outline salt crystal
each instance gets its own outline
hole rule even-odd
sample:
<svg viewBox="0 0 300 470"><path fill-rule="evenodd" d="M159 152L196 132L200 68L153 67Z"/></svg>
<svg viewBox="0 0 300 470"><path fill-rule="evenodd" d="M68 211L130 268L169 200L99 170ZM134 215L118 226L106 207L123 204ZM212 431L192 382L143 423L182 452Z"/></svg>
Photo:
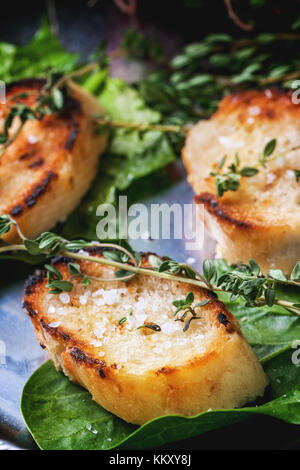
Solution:
<svg viewBox="0 0 300 470"><path fill-rule="evenodd" d="M50 314L55 313L55 307L52 305L50 305L48 309L48 313Z"/></svg>
<svg viewBox="0 0 300 470"><path fill-rule="evenodd" d="M96 324L94 329L94 333L97 338L101 338L106 330L106 328L100 323Z"/></svg>
<svg viewBox="0 0 300 470"><path fill-rule="evenodd" d="M284 160L283 157L279 157L279 159L278 157L276 161L277 165L278 166L282 166L284 164Z"/></svg>
<svg viewBox="0 0 300 470"><path fill-rule="evenodd" d="M102 295L104 291L104 289L99 289L95 291L94 291L92 295L92 297L96 297Z"/></svg>
<svg viewBox="0 0 300 470"><path fill-rule="evenodd" d="M103 351L101 351L101 353L100 351L98 355L101 357L105 356L105 352Z"/></svg>
<svg viewBox="0 0 300 470"><path fill-rule="evenodd" d="M220 136L218 140L224 146L222 147L229 148L239 148L243 146L243 142L239 141L237 141L235 142L231 137L221 136Z"/></svg>
<svg viewBox="0 0 300 470"><path fill-rule="evenodd" d="M34 144L38 142L38 141L37 137L33 135L29 135L27 139L30 144Z"/></svg>
<svg viewBox="0 0 300 470"><path fill-rule="evenodd" d="M269 184L273 182L276 179L276 175L275 174L270 172L270 173L267 174L267 183Z"/></svg>
<svg viewBox="0 0 300 470"><path fill-rule="evenodd" d="M60 322L56 321L58 322L53 322L48 324L49 327L54 328L58 328L56 327L60 326Z"/></svg>
<svg viewBox="0 0 300 470"><path fill-rule="evenodd" d="M168 322L161 325L161 330L162 332L167 334L171 334L176 331L178 329L176 324L174 323L176 322Z"/></svg>
<svg viewBox="0 0 300 470"><path fill-rule="evenodd" d="M66 293L61 293L59 296L60 301L64 304L68 304L70 301L70 296Z"/></svg>
<svg viewBox="0 0 300 470"><path fill-rule="evenodd" d="M81 248L78 252L78 254L86 256L90 256L90 253L89 252L82 249Z"/></svg>
<svg viewBox="0 0 300 470"><path fill-rule="evenodd" d="M92 430L93 435L94 434L98 434L98 431L94 429L95 430Z"/></svg>
<svg viewBox="0 0 300 470"><path fill-rule="evenodd" d="M273 95L271 90L270 89L266 89L265 92L266 97L270 99L270 97L271 99Z"/></svg>
<svg viewBox="0 0 300 470"><path fill-rule="evenodd" d="M261 112L260 108L257 106L250 106L248 109L248 113L253 116L259 115Z"/></svg>
<svg viewBox="0 0 300 470"><path fill-rule="evenodd" d="M112 305L120 301L120 296L117 292L116 289L110 289L112 290L104 291L103 296L103 297L105 304L110 305Z"/></svg>
<svg viewBox="0 0 300 470"><path fill-rule="evenodd" d="M92 428L91 424L87 424L86 427L86 428L89 432Z"/></svg>
<svg viewBox="0 0 300 470"><path fill-rule="evenodd" d="M157 354L162 354L162 349L158 347L155 347L153 350L154 353Z"/></svg>
<svg viewBox="0 0 300 470"><path fill-rule="evenodd" d="M94 305L99 306L97 307L105 305L105 303L103 299L101 298L97 298L93 299L93 301Z"/></svg>
<svg viewBox="0 0 300 470"><path fill-rule="evenodd" d="M81 305L86 305L87 301L87 297L84 295L79 297L79 301Z"/></svg>
<svg viewBox="0 0 300 470"><path fill-rule="evenodd" d="M137 321L137 322L142 323L147 319L147 315L146 314L142 312L143 313L136 313L134 316Z"/></svg>
<svg viewBox="0 0 300 470"><path fill-rule="evenodd" d="M66 313L65 309L62 307L61 307L57 309L57 314L60 315L65 315Z"/></svg>
<svg viewBox="0 0 300 470"><path fill-rule="evenodd" d="M295 174L294 171L290 170L288 170L286 171L286 175L289 179L293 179L295 178Z"/></svg>

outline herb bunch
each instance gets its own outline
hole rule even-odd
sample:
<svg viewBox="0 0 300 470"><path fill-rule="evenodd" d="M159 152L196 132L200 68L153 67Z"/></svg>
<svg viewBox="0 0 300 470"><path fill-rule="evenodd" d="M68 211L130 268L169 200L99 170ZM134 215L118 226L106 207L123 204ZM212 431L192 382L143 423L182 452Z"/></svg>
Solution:
<svg viewBox="0 0 300 470"><path fill-rule="evenodd" d="M229 165L226 171L222 171L227 159L227 155L223 156L217 166L216 171L211 171L210 176L214 177L217 197L222 197L225 192L230 191L237 191L240 186L242 177L252 177L259 173L260 167L265 168L270 161L275 160L291 152L299 149L300 145L287 149L274 155L275 148L277 143L276 139L271 139L265 146L263 150L258 157L258 161L256 166L246 166L241 168L241 164L238 153L235 153L234 162ZM294 169L294 171L296 182L298 182L300 177L300 170Z"/></svg>
<svg viewBox="0 0 300 470"><path fill-rule="evenodd" d="M187 296L183 299L173 301L173 305L177 308L174 314L175 321L185 322L184 329L183 327L183 332L187 331L190 325L193 320L201 319L201 316L197 316L196 309L203 307L209 303L210 299L205 300L197 303L198 304L193 305L194 301L194 295L192 291L187 294ZM186 321L186 318L189 314L189 317ZM177 313L181 313L180 317Z"/></svg>
<svg viewBox="0 0 300 470"><path fill-rule="evenodd" d="M44 265L47 271L48 281L47 286L53 294L57 294L64 291L71 291L73 287L72 278L78 276L85 287L93 280L101 282L110 281L127 281L140 274L184 283L208 289L217 292L226 292L231 294L231 300L242 299L246 302L246 305L256 307L277 305L292 313L300 316L300 305L280 298L280 287L287 286L300 287L300 260L295 266L289 278L282 271L277 269L270 270L267 275L262 274L256 261L250 260L249 265L243 264L220 274L216 263L211 260L203 261L202 275L188 265L169 259L162 259L154 255L149 256L150 267L142 267L140 254L133 252L128 245L124 246L106 243L87 242L83 240L68 241L53 233L47 232L42 234L34 240L29 240L24 237L16 221L8 215L1 215L0 220L0 240L14 225L23 241L19 244L9 245L2 240L0 247L0 253L22 250L34 256L43 254L47 258L59 255L69 259L68 268L70 275L67 280L61 278L61 273L49 264ZM194 297L190 294L184 299L175 301L175 320L184 321L190 315L184 328L186 332L191 322L199 316L195 309L202 307L208 302L193 305ZM93 277L82 272L80 267L76 260L86 261L116 268L116 277L109 279ZM96 248L104 249L103 257L94 256L89 252L83 251Z"/></svg>
<svg viewBox="0 0 300 470"><path fill-rule="evenodd" d="M21 131L25 123L29 120L42 120L44 116L54 113L61 112L64 106L64 95L66 92L65 82L61 82L61 87L57 86L56 78L52 75L49 75L45 84L38 93L34 92L27 92L16 94L9 99L9 111L4 121L3 130L0 134L0 157L2 156L6 149L17 137ZM10 130L16 117L18 117L20 122L16 130L12 136L9 136ZM22 101L23 100L28 98L32 93L35 98L34 106L29 106Z"/></svg>
<svg viewBox="0 0 300 470"><path fill-rule="evenodd" d="M167 123L174 121L178 123L192 122L202 117L206 117L216 110L219 102L225 95L241 89L262 88L273 85L291 88L293 81L300 78L300 59L299 48L300 34L292 33L264 33L254 37L236 38L226 33L218 33L205 36L199 42L190 44L184 47L183 51L162 66L159 62L156 69L143 80L137 82L136 86L147 103L162 112Z"/></svg>

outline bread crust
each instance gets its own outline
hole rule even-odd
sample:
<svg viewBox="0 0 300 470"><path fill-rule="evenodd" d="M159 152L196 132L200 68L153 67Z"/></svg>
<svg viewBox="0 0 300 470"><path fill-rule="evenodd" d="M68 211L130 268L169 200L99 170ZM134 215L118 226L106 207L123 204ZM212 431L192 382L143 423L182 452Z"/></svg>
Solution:
<svg viewBox="0 0 300 470"><path fill-rule="evenodd" d="M98 100L77 85L70 83L70 96L65 97L65 105L63 111L57 114L52 113L41 120L27 121L18 136L8 147L0 159L0 213L7 213L17 220L22 231L28 238L35 237L44 231L48 230L58 222L63 221L77 205L89 186L96 173L99 157L106 147L106 136L97 134L94 113L101 111ZM27 79L7 85L7 102L20 93L31 92L27 98L15 98L31 107L36 99L32 92L38 92L45 83L44 79ZM8 105L0 105L0 130L9 110ZM5 241L12 242L17 238L16 232L14 228L4 237ZM19 124L16 117L13 124L12 134Z"/></svg>
<svg viewBox="0 0 300 470"><path fill-rule="evenodd" d="M217 333L203 354L191 355L182 363L179 356L171 363L162 356L156 368L147 367L142 372L132 363L117 364L99 356L94 347L79 334L75 333L72 326L67 328L62 324L57 327L52 327L54 317L46 313L41 300L44 294L46 281L45 273L41 272L39 276L32 278L25 289L24 306L33 323L36 336L42 347L46 349L57 369L62 371L73 381L89 390L94 400L103 407L126 421L136 424L142 424L156 417L169 414L177 414L190 416L209 409L238 407L252 401L263 394L268 381L260 364L241 332L238 322L214 294L204 289L177 283L178 298L186 294L193 289L196 301L210 299L210 303L205 307L206 325ZM127 284L129 290L137 286L140 292L147 281L143 275L131 281ZM91 267L91 263L81 262L81 269L85 272L92 270L93 276L102 269L99 265ZM67 278L66 260L56 262L55 267ZM128 333L128 341L135 347L133 332ZM147 254L143 256L143 266L149 266ZM157 289L161 289L162 280L157 280Z"/></svg>
<svg viewBox="0 0 300 470"><path fill-rule="evenodd" d="M231 263L247 262L251 257L260 264L263 273L272 268L279 268L288 274L300 257L300 215L299 211L300 195L300 184L296 182L293 170L300 168L300 150L292 152L283 157L269 163L266 169L260 168L259 174L250 178L242 177L240 188L235 192L227 192L222 197L217 199L213 177L208 174L214 170L224 154L228 155L226 165L233 161L234 154L238 152L242 166L253 166L257 164L259 155L267 142L273 138L277 139L276 153L300 144L300 107L292 103L291 94L276 90L238 92L223 99L217 112L207 121L198 123L188 134L183 152L183 160L188 172L188 178L196 194L196 203L204 205L205 211L204 223L209 233L218 241L218 254L224 257Z"/></svg>

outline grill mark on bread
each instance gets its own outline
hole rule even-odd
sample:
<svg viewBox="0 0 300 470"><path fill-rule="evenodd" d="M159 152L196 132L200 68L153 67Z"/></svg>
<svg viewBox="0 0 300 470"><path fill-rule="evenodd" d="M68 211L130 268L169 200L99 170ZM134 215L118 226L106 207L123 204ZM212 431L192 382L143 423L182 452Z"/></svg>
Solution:
<svg viewBox="0 0 300 470"><path fill-rule="evenodd" d="M215 196L209 193L202 193L194 197L196 204L204 204L206 209L213 215L217 218L222 220L237 227L244 229L248 229L253 228L253 224L247 221L240 220L233 217L224 211L220 204L216 200Z"/></svg>
<svg viewBox="0 0 300 470"><path fill-rule="evenodd" d="M66 342L70 341L70 335L60 328L50 326L42 317L40 320L40 323L43 328L47 333L56 338L60 337Z"/></svg>
<svg viewBox="0 0 300 470"><path fill-rule="evenodd" d="M36 317L37 313L31 306L29 302L25 301L24 300L22 307L27 311L28 315L32 318Z"/></svg>
<svg viewBox="0 0 300 470"><path fill-rule="evenodd" d="M42 283L46 276L46 270L40 270L35 273L35 274L30 276L25 283L24 289L25 293L25 295L29 295L33 294L38 284Z"/></svg>
<svg viewBox="0 0 300 470"><path fill-rule="evenodd" d="M28 196L26 196L25 201L27 208L29 208L35 205L37 201L37 199L45 193L51 181L54 177L57 177L57 174L50 170L49 169L48 173L41 182L36 185Z"/></svg>
<svg viewBox="0 0 300 470"><path fill-rule="evenodd" d="M71 129L68 136L66 142L65 140L64 148L67 150L72 150L75 143L78 135L80 131L80 126L78 122L74 120L71 124Z"/></svg>
<svg viewBox="0 0 300 470"><path fill-rule="evenodd" d="M21 215L23 211L23 206L20 204L19 204L15 206L11 209L10 214L11 215L14 217Z"/></svg>
<svg viewBox="0 0 300 470"><path fill-rule="evenodd" d="M36 155L36 151L34 148L34 150L22 153L22 154L19 158L20 161L28 160L35 156Z"/></svg>
<svg viewBox="0 0 300 470"><path fill-rule="evenodd" d="M176 368L165 366L167 367L163 367L155 371L155 375L168 375L175 371L176 369Z"/></svg>
<svg viewBox="0 0 300 470"><path fill-rule="evenodd" d="M40 157L29 165L28 168L32 169L37 168L43 165L44 163L44 159L41 157Z"/></svg>
<svg viewBox="0 0 300 470"><path fill-rule="evenodd" d="M95 365L98 370L98 374L103 378L107 377L106 376L105 371L106 367L107 369L106 362L103 360L96 359L82 351L80 348L76 347L72 347L69 351L69 352L71 356L74 360L75 362L85 364L90 366L95 367ZM109 367L113 368L114 364Z"/></svg>
<svg viewBox="0 0 300 470"><path fill-rule="evenodd" d="M23 79L9 83L6 88L7 92L7 95L13 95L14 93L19 91L19 88L29 88L39 90L45 85L46 81L45 79L41 78L25 78L27 79Z"/></svg>
<svg viewBox="0 0 300 470"><path fill-rule="evenodd" d="M229 323L229 321L226 316L223 312L220 312L218 315L218 321L226 327Z"/></svg>

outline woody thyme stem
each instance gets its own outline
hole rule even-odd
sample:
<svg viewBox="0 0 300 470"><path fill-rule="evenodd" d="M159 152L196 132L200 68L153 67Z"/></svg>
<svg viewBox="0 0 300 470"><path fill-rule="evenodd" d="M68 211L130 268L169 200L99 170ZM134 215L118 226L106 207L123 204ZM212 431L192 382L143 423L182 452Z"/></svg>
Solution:
<svg viewBox="0 0 300 470"><path fill-rule="evenodd" d="M180 282L198 287L212 290L218 292L225 292L222 288L214 284L208 283L199 273L200 279L194 279L156 271L150 268L143 268L137 265L133 265L112 260L89 255L81 254L66 250L61 252L61 255L68 257L68 258L81 260L89 262L94 262L102 265L116 268L138 274L150 276L173 281ZM277 299L273 302L275 304L288 310L288 311L300 316L300 308L296 306L290 301ZM26 247L22 244L16 244L12 245L7 245L3 247L0 247L0 252L13 251L21 250L26 252ZM265 306L265 301L264 297L259 297L256 302L262 302ZM117 278L110 281L121 281ZM114 245L117 250L119 245ZM103 246L100 242L98 246ZM44 254L48 254L46 249ZM102 281L99 277L98 281Z"/></svg>

